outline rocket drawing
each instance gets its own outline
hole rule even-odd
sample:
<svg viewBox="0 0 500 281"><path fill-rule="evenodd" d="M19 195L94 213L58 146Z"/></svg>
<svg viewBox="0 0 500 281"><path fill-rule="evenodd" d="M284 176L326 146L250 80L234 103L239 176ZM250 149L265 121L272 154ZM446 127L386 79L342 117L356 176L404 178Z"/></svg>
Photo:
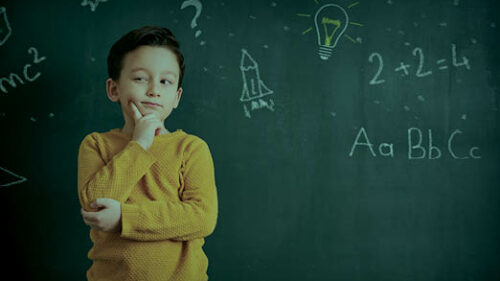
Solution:
<svg viewBox="0 0 500 281"><path fill-rule="evenodd" d="M259 70L257 62L255 61L245 49L242 49L242 54L240 68L242 74L243 82L243 87L242 94L240 99L242 102L249 101L254 99L261 98L267 95L273 94L273 91L266 87L260 78Z"/></svg>

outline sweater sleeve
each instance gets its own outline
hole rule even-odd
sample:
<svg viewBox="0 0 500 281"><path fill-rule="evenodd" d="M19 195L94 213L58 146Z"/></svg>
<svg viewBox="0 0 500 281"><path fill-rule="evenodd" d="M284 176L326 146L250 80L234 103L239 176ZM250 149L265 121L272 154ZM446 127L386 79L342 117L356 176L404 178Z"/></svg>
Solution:
<svg viewBox="0 0 500 281"><path fill-rule="evenodd" d="M109 198L114 199L122 203L126 201L136 184L149 169L156 159L152 154L145 150L135 141L131 141L118 153L114 155L110 161L106 163L103 159L98 142L98 137L96 132L87 136L82 142L79 149L78 162L78 194L81 206L87 210L91 210L90 203L98 198Z"/></svg>
<svg viewBox="0 0 500 281"><path fill-rule="evenodd" d="M183 173L184 188L179 202L167 201L153 201L141 203L122 204L122 229L121 236L128 239L143 241L152 241L165 240L186 241L206 237L214 231L217 218L218 206L213 161L207 144L202 140L192 145L193 147L185 156L185 162Z"/></svg>

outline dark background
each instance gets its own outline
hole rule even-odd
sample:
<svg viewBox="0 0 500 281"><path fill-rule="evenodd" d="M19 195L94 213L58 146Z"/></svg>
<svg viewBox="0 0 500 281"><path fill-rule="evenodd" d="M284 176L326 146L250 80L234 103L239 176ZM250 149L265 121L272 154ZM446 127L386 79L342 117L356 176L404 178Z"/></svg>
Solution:
<svg viewBox="0 0 500 281"><path fill-rule="evenodd" d="M189 26L195 15L195 7L180 8L183 1L101 1L94 11L83 1L29 1L0 1L13 32L0 48L0 77L5 90L0 92L1 180L2 275L31 280L83 280L91 262L86 255L91 246L88 228L81 219L77 191L77 158L80 142L92 131L104 132L124 125L120 107L108 100L105 93L106 59L111 44L128 31L149 24L167 26L178 36L187 61L181 106L165 122L169 130L180 128L205 140L213 153L220 204L217 228L204 247L210 261L209 272L210 280L428 280L500 280L500 146L499 115L500 99L499 4L493 0L464 0L416 1L404 0L334 1L348 12L351 23L328 60L320 60L313 20L315 12L328 1L281 1L205 1L195 28ZM245 79L240 68L244 48L258 65L261 82L274 93L260 99L274 105L273 110L262 108L251 110L252 102L240 102ZM21 76L15 87L4 81L13 74ZM370 85L381 64L380 84ZM0 38L8 31L1 15ZM385 157L379 151L380 144L383 153L393 146L393 156ZM44 60L36 63L32 46ZM449 145L455 154L468 159L455 159L449 151ZM7 170L27 180L13 185L18 178ZM397 68L408 64L408 75ZM374 157L366 143L373 144ZM250 110L250 119L245 113L245 106ZM457 63L453 64L453 45ZM467 58L469 68L461 64ZM470 149L479 159L471 158Z"/></svg>

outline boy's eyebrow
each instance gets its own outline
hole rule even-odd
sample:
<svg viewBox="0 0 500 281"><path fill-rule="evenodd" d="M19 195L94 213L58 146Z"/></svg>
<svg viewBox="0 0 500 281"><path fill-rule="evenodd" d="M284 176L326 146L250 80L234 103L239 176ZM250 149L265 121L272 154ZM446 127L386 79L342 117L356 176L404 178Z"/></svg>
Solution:
<svg viewBox="0 0 500 281"><path fill-rule="evenodd" d="M139 67L135 68L134 68L130 71L133 72L140 71L144 71L149 72L149 70L145 68ZM165 70L160 73L162 74L171 74L175 76L176 78L177 76L177 74L175 72L167 70Z"/></svg>

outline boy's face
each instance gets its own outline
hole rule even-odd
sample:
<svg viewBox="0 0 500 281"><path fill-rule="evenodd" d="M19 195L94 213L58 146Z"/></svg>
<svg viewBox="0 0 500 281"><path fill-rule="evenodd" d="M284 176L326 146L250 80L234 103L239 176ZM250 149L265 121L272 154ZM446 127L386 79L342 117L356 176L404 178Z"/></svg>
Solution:
<svg viewBox="0 0 500 281"><path fill-rule="evenodd" d="M111 79L107 79L107 91L109 99L115 102L120 102L125 118L132 120L133 115L129 102L134 102L137 107L142 114L153 113L163 122L178 105L182 92L182 88L178 88L179 75L180 71L176 56L172 51L165 47L153 46L141 46L126 55L123 60L121 73L118 82ZM155 103L155 106L149 103Z"/></svg>

